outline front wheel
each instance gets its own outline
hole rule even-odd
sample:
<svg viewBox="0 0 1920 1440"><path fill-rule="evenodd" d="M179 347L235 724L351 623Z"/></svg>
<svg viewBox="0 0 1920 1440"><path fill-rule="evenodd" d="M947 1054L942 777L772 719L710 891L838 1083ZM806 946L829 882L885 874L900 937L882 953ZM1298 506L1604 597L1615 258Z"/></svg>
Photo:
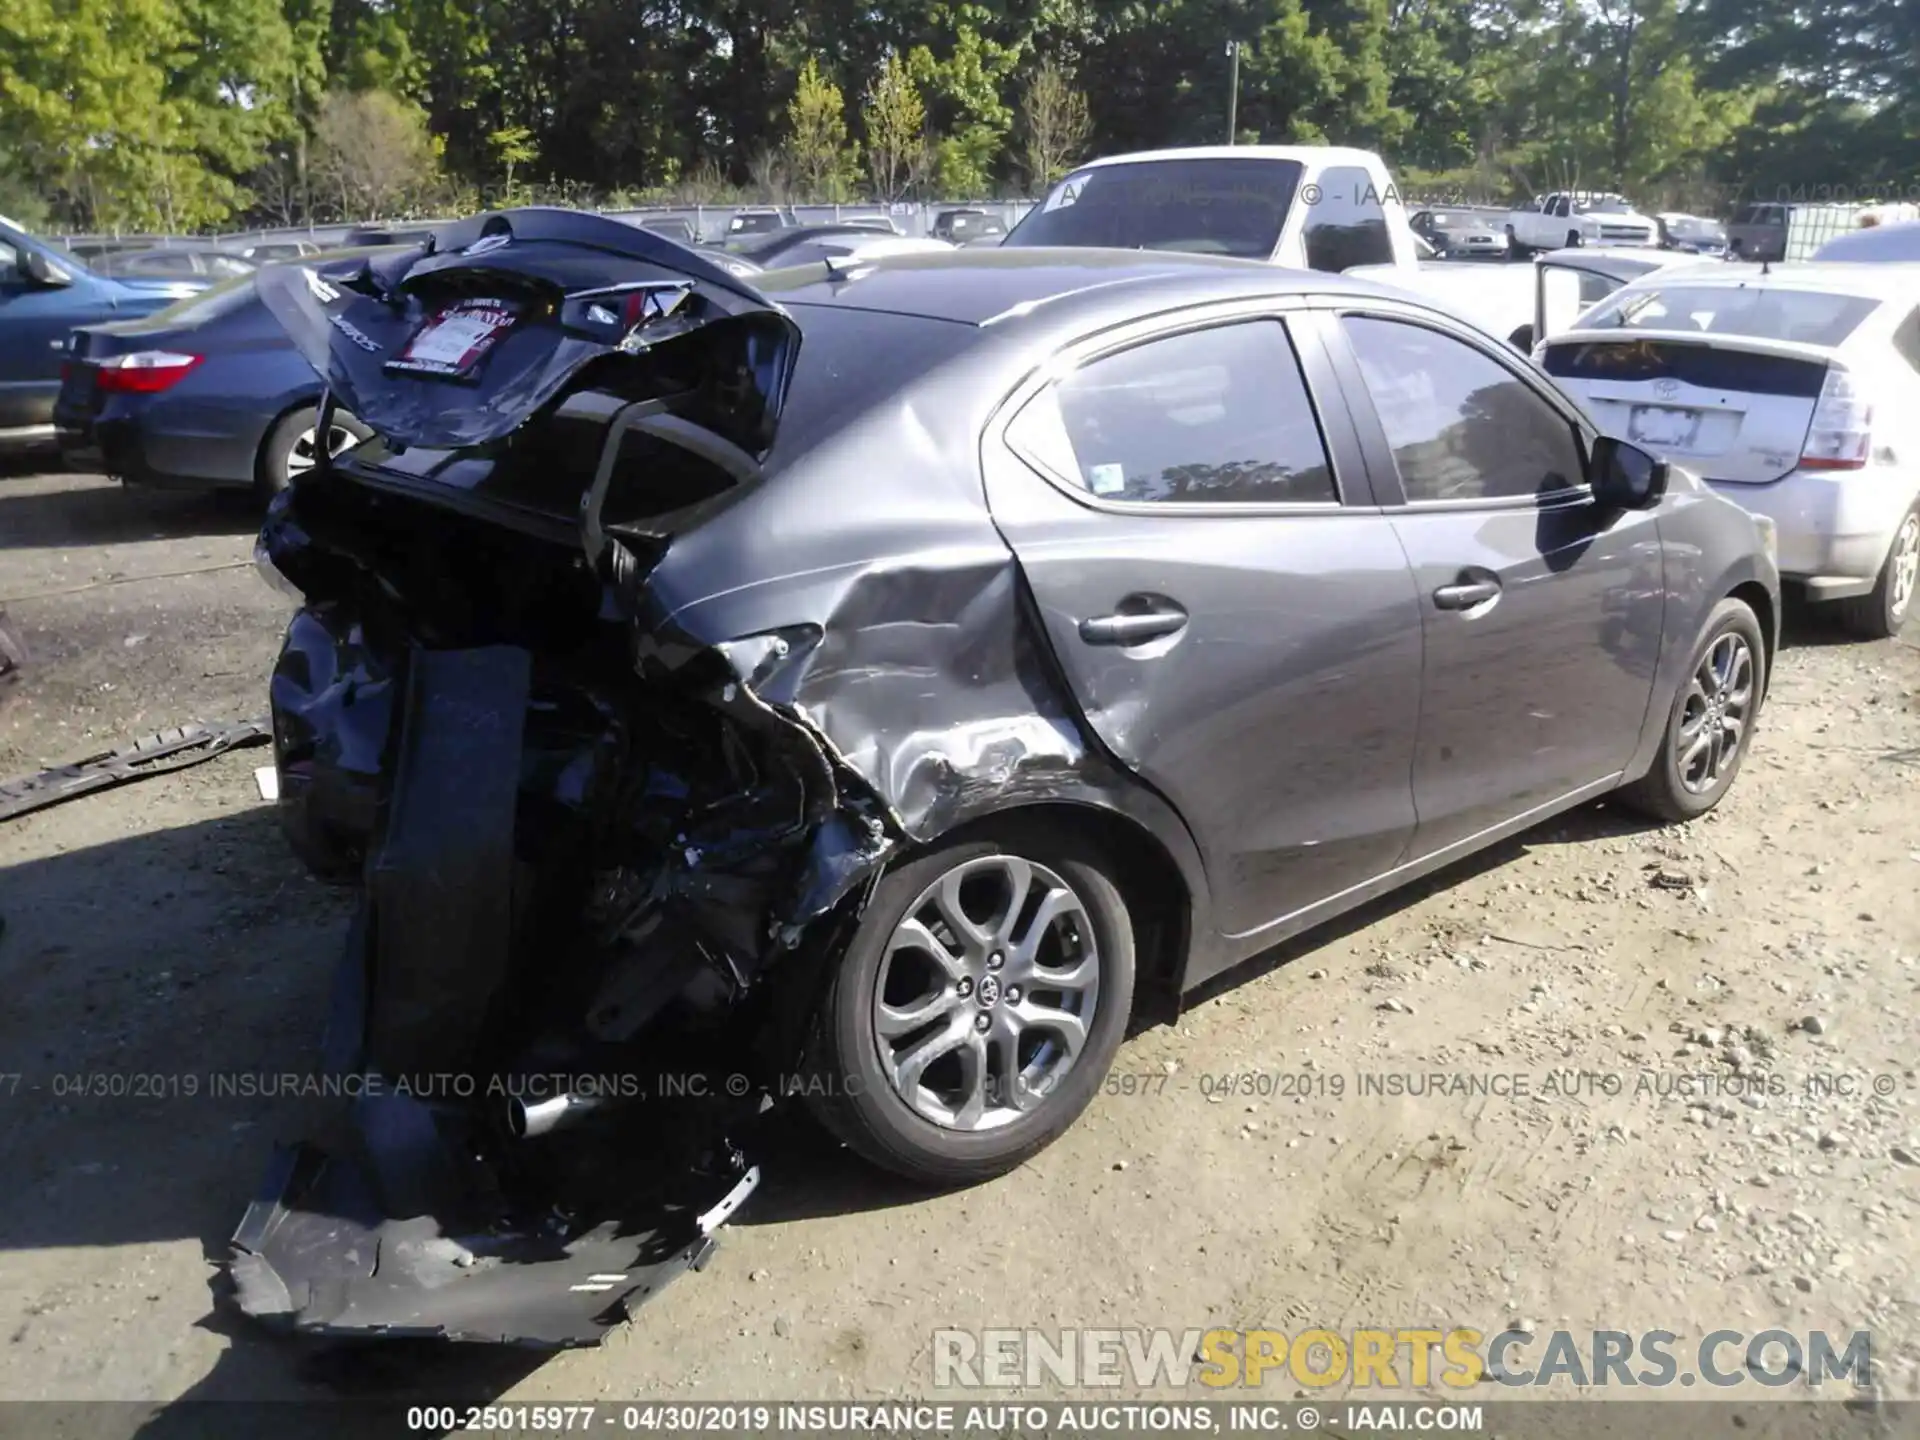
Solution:
<svg viewBox="0 0 1920 1440"><path fill-rule="evenodd" d="M868 1161L917 1182L941 1186L977 1183L1013 1169L1061 1135L1090 1103L1124 1037L1134 990L1135 958L1131 921L1107 860L1085 842L1050 824L1020 824L922 856L883 877L816 1013L806 1095L827 1127Z"/></svg>
<svg viewBox="0 0 1920 1440"><path fill-rule="evenodd" d="M1689 668L1672 705L1660 751L1648 774L1619 792L1623 803L1655 819L1674 823L1693 819L1714 808L1729 790L1750 745L1766 683L1766 646L1755 612L1742 601L1728 597L1715 607L1692 652Z"/></svg>
<svg viewBox="0 0 1920 1440"><path fill-rule="evenodd" d="M1840 602L1842 619L1849 629L1864 638L1883 639L1897 635L1908 617L1920 572L1920 504L1907 512L1894 536L1872 592Z"/></svg>

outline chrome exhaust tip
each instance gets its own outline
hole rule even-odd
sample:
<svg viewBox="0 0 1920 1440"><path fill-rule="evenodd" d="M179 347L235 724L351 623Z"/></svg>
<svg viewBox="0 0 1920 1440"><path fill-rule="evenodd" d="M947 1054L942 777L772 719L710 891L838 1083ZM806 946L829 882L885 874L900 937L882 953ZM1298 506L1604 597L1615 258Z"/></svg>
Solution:
<svg viewBox="0 0 1920 1440"><path fill-rule="evenodd" d="M563 1093L531 1102L519 1097L512 1097L507 1102L505 1119L508 1133L515 1140L534 1139L575 1123L606 1105L605 1097L590 1094Z"/></svg>

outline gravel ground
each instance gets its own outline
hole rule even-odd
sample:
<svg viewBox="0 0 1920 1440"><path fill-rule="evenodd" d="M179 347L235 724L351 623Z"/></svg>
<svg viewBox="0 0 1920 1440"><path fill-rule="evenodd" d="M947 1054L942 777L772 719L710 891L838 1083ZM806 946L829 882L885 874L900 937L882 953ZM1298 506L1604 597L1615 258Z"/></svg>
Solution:
<svg viewBox="0 0 1920 1440"><path fill-rule="evenodd" d="M1600 806L1582 810L1266 958L1123 1049L1109 1092L1063 1141L1011 1178L933 1199L894 1187L798 1125L706 1273L684 1279L602 1348L545 1360L480 1350L313 1350L264 1338L214 1305L215 1264L276 1137L297 1121L279 1099L60 1098L55 1076L284 1070L312 1063L321 1001L346 912L340 895L308 879L286 853L251 778L261 750L0 825L0 1100L11 1112L0 1137L0 1398L287 1398L340 1392L530 1398L862 1398L930 1393L933 1331L943 1327L1428 1327L1713 1330L1870 1330L1884 1394L1920 1396L1920 1099L1914 1021L1920 966L1920 659L1911 643L1856 644L1796 614L1755 750L1728 804L1687 829L1645 830ZM0 597L35 658L0 715L0 775L19 773L182 721L257 715L287 604L248 571L253 519L237 505L124 491L93 476L0 477Z"/></svg>

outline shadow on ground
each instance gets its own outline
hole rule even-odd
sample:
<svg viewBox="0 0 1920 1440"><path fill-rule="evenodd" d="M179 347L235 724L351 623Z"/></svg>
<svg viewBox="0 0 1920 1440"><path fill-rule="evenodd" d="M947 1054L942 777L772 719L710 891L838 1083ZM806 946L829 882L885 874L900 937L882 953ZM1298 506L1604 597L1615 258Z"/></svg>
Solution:
<svg viewBox="0 0 1920 1440"><path fill-rule="evenodd" d="M266 1079L314 1072L329 988L351 896L310 879L288 854L268 806L222 818L42 856L0 870L0 988L10 997L0 1016L0 1073L22 1077L0 1141L0 1264L22 1296L54 1295L61 1310L94 1302L84 1293L118 1270L114 1250L141 1261L168 1242L195 1241L206 1267L171 1258L143 1282L174 1292L225 1258L228 1238L260 1181L274 1143L310 1134L323 1100L214 1090L217 1077ZM227 1341L214 1367L138 1433L156 1435L366 1433L381 1414L312 1406L317 1399L482 1403L509 1388L545 1361L545 1352L424 1342L326 1343L270 1334L226 1308L224 1276L215 1272L200 1326ZM924 1193L877 1175L805 1123L786 1115L754 1153L767 1179L742 1224L910 1204ZM257 1404L299 1401L309 1407L263 1410ZM671 1290L638 1323L672 1305ZM73 806L116 804L103 795Z"/></svg>
<svg viewBox="0 0 1920 1440"><path fill-rule="evenodd" d="M314 1066L327 988L346 919L348 898L309 879L287 854L268 809L256 806L231 816L42 856L0 870L0 989L0 1072L22 1075L22 1097L0 1134L0 1259L55 1252L71 1255L188 1240L215 1261L260 1177L272 1141L303 1134L308 1113L298 1100L169 1093L174 1078L309 1071ZM172 1406L128 1430L147 1436L374 1433L404 1411L352 1412L313 1403L483 1404L510 1389L545 1362L542 1353L422 1342L310 1343L270 1335L209 1300L198 1326L225 1339L218 1361ZM737 1224L760 1225L913 1204L923 1192L877 1175L800 1118L771 1128L754 1153L767 1179ZM1639 831L1644 823L1607 804L1586 806L1446 869L1250 961L1189 998L1197 1004L1362 929L1470 876L1509 864L1537 845L1582 844ZM1825 616L1790 606L1786 632L1791 645L1838 643L1846 637ZM99 1075L159 1077L154 1093L90 1095L75 1078ZM638 1323L670 1323L671 1295L641 1313ZM10 498L0 485L0 535ZM78 805L139 803L98 797ZM271 1413L251 1402L282 1402Z"/></svg>
<svg viewBox="0 0 1920 1440"><path fill-rule="evenodd" d="M0 549L28 549L121 544L199 536L244 535L258 531L261 517L249 491L167 491L127 487L101 477L65 473L43 462L33 470L17 460L11 469L0 469Z"/></svg>

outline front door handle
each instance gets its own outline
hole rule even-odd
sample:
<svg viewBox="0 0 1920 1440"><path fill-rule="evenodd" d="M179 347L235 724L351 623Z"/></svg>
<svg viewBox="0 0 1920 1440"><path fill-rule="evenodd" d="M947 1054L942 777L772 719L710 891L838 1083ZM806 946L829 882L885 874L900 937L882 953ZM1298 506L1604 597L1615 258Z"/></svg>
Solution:
<svg viewBox="0 0 1920 1440"><path fill-rule="evenodd" d="M1175 634L1185 627L1189 615L1177 607L1161 606L1149 610L1134 612L1124 612L1085 618L1079 622L1078 632L1083 642L1089 645L1130 647Z"/></svg>
<svg viewBox="0 0 1920 1440"><path fill-rule="evenodd" d="M1500 583L1495 577L1463 581L1440 587L1432 594L1436 607L1445 610L1467 610L1497 598L1503 592Z"/></svg>

